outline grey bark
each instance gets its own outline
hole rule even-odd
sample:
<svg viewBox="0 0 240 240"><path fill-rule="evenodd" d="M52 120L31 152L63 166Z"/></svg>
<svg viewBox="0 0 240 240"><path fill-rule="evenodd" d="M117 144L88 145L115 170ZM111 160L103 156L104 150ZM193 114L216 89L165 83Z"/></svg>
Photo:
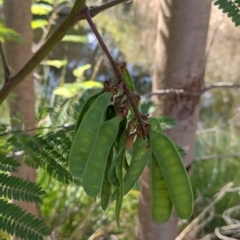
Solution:
<svg viewBox="0 0 240 240"><path fill-rule="evenodd" d="M180 1L168 0L160 1L160 6L158 20L155 62L155 67L153 75L153 91L161 89L176 88L182 88L190 90L200 90L203 83L203 78L205 59L205 53L211 2L210 0L184 0ZM175 142L183 147L187 154L184 160L185 166L189 167L191 164L195 138L195 134L199 113L199 105L200 97L186 94L177 94L171 93L171 94L159 96L154 96L153 100L157 106L154 116L166 116L174 118L177 122L177 126L167 132L168 136ZM145 169L142 178L142 193L140 197L138 219L135 232L135 240L172 240L176 238L178 231L178 217L173 213L170 221L164 224L157 224L152 221L151 216L151 192L149 170Z"/></svg>

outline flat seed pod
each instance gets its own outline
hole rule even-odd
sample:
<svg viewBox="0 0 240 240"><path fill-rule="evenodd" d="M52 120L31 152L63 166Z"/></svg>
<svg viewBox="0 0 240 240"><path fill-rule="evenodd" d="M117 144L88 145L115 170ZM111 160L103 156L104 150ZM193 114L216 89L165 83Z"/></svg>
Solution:
<svg viewBox="0 0 240 240"><path fill-rule="evenodd" d="M84 117L87 112L91 107L94 102L98 97L104 93L104 89L101 89L100 91L93 95L86 101L81 110L79 115L78 120L76 124L75 131L75 135Z"/></svg>
<svg viewBox="0 0 240 240"><path fill-rule="evenodd" d="M119 162L117 166L117 170L119 182L119 188L117 190L117 197L115 207L115 211L116 221L119 228L120 226L120 214L122 206L124 193L123 176L123 166L125 154L124 155L124 156L119 159Z"/></svg>
<svg viewBox="0 0 240 240"><path fill-rule="evenodd" d="M145 166L146 166L149 159L150 153L151 152L149 148L148 150L147 147L148 143L146 139L139 138L138 137L134 143L132 159L131 160L128 171L127 171L125 176L124 179L124 195L128 193L139 178Z"/></svg>
<svg viewBox="0 0 240 240"><path fill-rule="evenodd" d="M152 191L151 207L152 217L155 222L160 223L164 223L168 221L171 215L172 209L172 204L166 183L161 170L159 166L157 161L153 155L152 157L150 166L151 170L151 193Z"/></svg>
<svg viewBox="0 0 240 240"><path fill-rule="evenodd" d="M101 193L101 206L104 211L107 209L111 196L111 184L108 178L108 175L112 160L113 152L113 147L112 147L109 153L105 170L103 182Z"/></svg>
<svg viewBox="0 0 240 240"><path fill-rule="evenodd" d="M190 217L192 213L193 209L193 196L191 187L187 172L179 155L173 143L167 136L163 134L150 129L150 143L151 149L157 161L161 168L172 202L178 216L182 219L186 219Z"/></svg>
<svg viewBox="0 0 240 240"><path fill-rule="evenodd" d="M87 163L86 170L83 176L82 180L82 184L86 194L92 197L96 197L99 193L102 187L107 160L109 153L114 141L117 136L119 125L121 119L120 116L117 116L105 122L101 126L98 134Z"/></svg>
<svg viewBox="0 0 240 240"><path fill-rule="evenodd" d="M133 81L129 72L127 68L125 68L123 75L125 81L129 89L133 92L135 92L135 89Z"/></svg>
<svg viewBox="0 0 240 240"><path fill-rule="evenodd" d="M157 118L153 117L148 117L148 122L151 126L151 130L152 129L155 131L162 133L162 129L160 123Z"/></svg>
<svg viewBox="0 0 240 240"><path fill-rule="evenodd" d="M117 165L125 155L126 135L125 130L124 130L121 135L119 140L118 147L118 153L117 151L116 155L113 160L110 168L108 178L109 176L109 182L110 180L111 184L117 187L119 187L119 180L117 174Z"/></svg>
<svg viewBox="0 0 240 240"><path fill-rule="evenodd" d="M68 160L69 162L69 169L71 173L74 177L80 178L84 174L88 159L90 155L93 146L102 123L104 114L110 100L112 93L104 93L97 98L94 102L91 107L87 112L80 125L77 131L71 147Z"/></svg>
<svg viewBox="0 0 240 240"><path fill-rule="evenodd" d="M124 152L125 154L125 148L123 145L120 150L117 153L112 161L112 163L109 171L108 176L110 183L114 186L119 187L119 182L117 174L117 169L116 171L117 167L118 161L120 157Z"/></svg>

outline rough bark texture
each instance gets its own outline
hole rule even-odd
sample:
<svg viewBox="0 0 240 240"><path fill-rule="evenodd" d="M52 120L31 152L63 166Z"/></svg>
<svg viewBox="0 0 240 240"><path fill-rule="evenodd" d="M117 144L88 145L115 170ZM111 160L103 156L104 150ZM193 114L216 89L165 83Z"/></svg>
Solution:
<svg viewBox="0 0 240 240"><path fill-rule="evenodd" d="M24 64L29 60L32 55L31 48L33 37L33 33L31 27L32 14L31 13L31 0L5 0L4 5L5 25L13 29L21 35L25 40L27 42L22 44L14 42L5 42L5 50L8 62L14 73L18 72ZM33 77L34 76L30 75L15 89L9 100L10 117L13 117L16 113L20 113L22 118L22 126L15 122L11 120L12 128L18 128L23 126L26 128L31 128L35 126L35 98ZM22 162L22 166L18 168L18 172L11 175L20 177L24 179L29 180L35 182L36 176L36 171L30 168ZM35 215L39 217L39 212L36 204L31 204L15 201L13 201ZM29 133L33 135L33 132Z"/></svg>
<svg viewBox="0 0 240 240"><path fill-rule="evenodd" d="M156 47L155 68L153 75L153 91L161 89L178 88L183 88L189 90L197 90L201 88L203 81L202 77L204 69L206 44L211 0L205 0L197 1L187 0L178 1L170 0L164 0L160 2L158 22ZM184 162L187 167L191 165L195 136L195 132L197 124L199 112L199 103L200 97L184 94L176 94L172 93L167 95L153 97L153 100L157 106L154 116L168 116L173 118L177 121L177 126L167 132L171 139L183 147L187 154ZM136 240L174 240L177 235L178 219L174 213L169 222L165 224L157 224L152 221L151 216L151 208L150 203L151 201L149 169L145 169L142 179L142 193L140 197L138 220L136 228Z"/></svg>

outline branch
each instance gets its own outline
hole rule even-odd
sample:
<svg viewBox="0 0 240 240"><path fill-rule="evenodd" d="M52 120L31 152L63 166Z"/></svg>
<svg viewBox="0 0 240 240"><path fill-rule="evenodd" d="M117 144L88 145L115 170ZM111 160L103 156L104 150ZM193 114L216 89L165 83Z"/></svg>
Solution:
<svg viewBox="0 0 240 240"><path fill-rule="evenodd" d="M23 67L19 72L8 81L5 80L5 82L0 92L0 105L4 101L13 89L24 80L24 78L30 74L40 63L49 53L56 44L60 42L67 32L78 22L84 19L81 13L86 7L86 0L76 0L71 11L68 16L60 25L53 34L49 37L45 43L33 56ZM95 16L102 11L125 1L127 0L115 0L111 2L97 7L92 7L91 12L92 15ZM6 69L5 75L8 75L8 70Z"/></svg>
<svg viewBox="0 0 240 240"><path fill-rule="evenodd" d="M214 160L227 158L233 158L240 157L240 152L236 152L236 153L223 154L209 155L204 156L200 157L197 157L192 160L194 161L200 161L212 159Z"/></svg>
<svg viewBox="0 0 240 240"><path fill-rule="evenodd" d="M0 137L5 136L11 134L22 133L32 131L42 130L49 129L62 129L71 130L72 128L72 131L75 127L75 125L67 125L69 126L63 125L59 125L61 126L56 126L40 127L30 128L22 130L17 130L5 132L1 134L0 133Z"/></svg>
<svg viewBox="0 0 240 240"><path fill-rule="evenodd" d="M199 96L206 92L207 91L217 88L240 88L240 84L236 84L227 82L219 82L214 84L197 91L192 90L188 89L173 88L169 89L163 89L157 90L153 92L148 93L142 96L148 99L155 95L159 95L176 94L184 94L194 96Z"/></svg>
<svg viewBox="0 0 240 240"><path fill-rule="evenodd" d="M93 18L94 17L101 12L117 5L124 2L128 1L130 0L116 0L112 1L97 7L95 6L90 6L89 8L90 16Z"/></svg>

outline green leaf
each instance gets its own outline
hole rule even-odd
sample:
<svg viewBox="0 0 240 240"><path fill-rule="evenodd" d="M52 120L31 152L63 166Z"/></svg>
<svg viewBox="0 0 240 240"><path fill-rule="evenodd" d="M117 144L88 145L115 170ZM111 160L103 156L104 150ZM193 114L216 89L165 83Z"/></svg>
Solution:
<svg viewBox="0 0 240 240"><path fill-rule="evenodd" d="M40 64L51 66L53 66L60 69L61 68L64 66L66 66L67 62L67 60L46 60L48 61L44 61Z"/></svg>
<svg viewBox="0 0 240 240"><path fill-rule="evenodd" d="M19 167L21 164L14 159L9 157L6 157L5 154L1 154L0 152L0 170L2 171L17 172L16 167Z"/></svg>
<svg viewBox="0 0 240 240"><path fill-rule="evenodd" d="M41 203L41 199L40 196L46 193L42 190L42 188L31 182L13 176L9 176L3 173L0 173L0 197L4 197L6 198L13 199L21 201Z"/></svg>
<svg viewBox="0 0 240 240"><path fill-rule="evenodd" d="M43 27L48 25L48 21L43 19L36 19L31 21L31 25L32 29L42 28Z"/></svg>
<svg viewBox="0 0 240 240"><path fill-rule="evenodd" d="M23 38L16 32L12 29L5 27L0 23L0 41L8 40L10 41L14 41L18 42L23 43L25 42L24 38Z"/></svg>
<svg viewBox="0 0 240 240"><path fill-rule="evenodd" d="M74 69L73 71L73 75L78 78L83 76L84 72L89 69L91 68L91 64L85 64L87 65L80 66Z"/></svg>
<svg viewBox="0 0 240 240"><path fill-rule="evenodd" d="M86 36L76 35L65 35L63 39L62 40L62 41L67 42L72 42L77 43L81 42L82 43L86 43L88 42L88 38Z"/></svg>
<svg viewBox="0 0 240 240"><path fill-rule="evenodd" d="M40 239L42 240L44 236L48 236L52 233L51 232L44 224L41 220L37 218L33 215L20 208L20 207L1 199L0 200L0 213L1 211L0 220L0 230L6 232L11 235L16 235L16 236L26 240Z"/></svg>
<svg viewBox="0 0 240 240"><path fill-rule="evenodd" d="M50 13L52 10L53 12L53 7L47 4L37 3L33 4L32 3L31 10L32 14L39 15L46 15Z"/></svg>
<svg viewBox="0 0 240 240"><path fill-rule="evenodd" d="M83 81L85 82L77 83L66 83L58 87L54 90L54 94L57 95L62 96L66 98L70 98L78 94L82 91L86 89L95 88L101 88L102 86L103 85L99 82L95 81Z"/></svg>

